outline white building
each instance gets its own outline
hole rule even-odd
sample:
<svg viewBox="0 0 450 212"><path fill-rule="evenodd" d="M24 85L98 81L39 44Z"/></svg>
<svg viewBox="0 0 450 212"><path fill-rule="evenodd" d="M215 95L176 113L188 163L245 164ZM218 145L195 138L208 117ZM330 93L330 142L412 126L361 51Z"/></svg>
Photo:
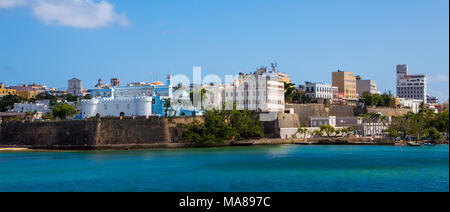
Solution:
<svg viewBox="0 0 450 212"><path fill-rule="evenodd" d="M432 104L434 105L439 104L440 101L439 98L440 97L427 95L427 102L428 104Z"/></svg>
<svg viewBox="0 0 450 212"><path fill-rule="evenodd" d="M117 117L121 115L128 116L152 116L152 97L121 97L117 98L111 97L109 98L96 98L89 100L82 100L81 103L82 118L87 118L96 116L98 114L101 116L112 116Z"/></svg>
<svg viewBox="0 0 450 212"><path fill-rule="evenodd" d="M75 96L83 96L83 94L82 81L76 78L72 78L72 79L68 81L68 89L67 93L72 95Z"/></svg>
<svg viewBox="0 0 450 212"><path fill-rule="evenodd" d="M39 100L35 102L37 103L15 103L14 105L13 112L23 113L30 112L36 112L46 114L50 112L51 112L50 101L48 100Z"/></svg>
<svg viewBox="0 0 450 212"><path fill-rule="evenodd" d="M81 100L81 114L82 118L86 118L95 116L98 114L101 116L110 116L117 117L122 115L125 116L165 116L165 101L166 101L172 98L172 76L168 74L167 83L166 85L159 82L148 86L137 86L115 87L106 87L98 86L90 91L93 98L88 100Z"/></svg>
<svg viewBox="0 0 450 212"><path fill-rule="evenodd" d="M386 130L388 129L388 124L387 124L380 122L363 122L365 123L358 124L354 126L356 133L362 136L381 136L386 134Z"/></svg>
<svg viewBox="0 0 450 212"><path fill-rule="evenodd" d="M364 92L368 92L371 94L378 94L379 92L377 89L376 82L373 80L363 80L361 76L356 76L357 94L361 97Z"/></svg>
<svg viewBox="0 0 450 212"><path fill-rule="evenodd" d="M241 74L233 85L225 85L225 90L224 101L229 107L229 103L236 103L236 108L256 111L261 112L283 112L285 107L284 92L284 84L278 80L278 73L274 64L272 64L272 69L265 67L260 68L253 74Z"/></svg>
<svg viewBox="0 0 450 212"><path fill-rule="evenodd" d="M411 109L413 113L418 113L420 110L420 106L425 102L422 100L414 99L402 98L398 98L398 104L400 107L409 108Z"/></svg>
<svg viewBox="0 0 450 212"><path fill-rule="evenodd" d="M333 97L333 92L332 87L334 87L330 84L322 83L317 83L305 82L305 92L306 96L312 99L332 99Z"/></svg>
<svg viewBox="0 0 450 212"><path fill-rule="evenodd" d="M408 75L408 65L404 64L405 65L397 65L397 96L401 98L407 98L421 100L425 103L427 103L427 79L425 75Z"/></svg>
<svg viewBox="0 0 450 212"><path fill-rule="evenodd" d="M319 127L323 125L329 125L333 127L336 127L336 116L330 116L328 117L311 117L311 121L310 126L313 127Z"/></svg>

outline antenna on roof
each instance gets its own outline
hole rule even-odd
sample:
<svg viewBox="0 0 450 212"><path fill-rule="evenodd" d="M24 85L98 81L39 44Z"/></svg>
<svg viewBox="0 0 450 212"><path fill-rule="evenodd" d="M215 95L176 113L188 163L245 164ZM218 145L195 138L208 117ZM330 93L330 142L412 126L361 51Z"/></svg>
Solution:
<svg viewBox="0 0 450 212"><path fill-rule="evenodd" d="M275 72L276 72L276 71L278 64L276 63L271 63L272 71Z"/></svg>

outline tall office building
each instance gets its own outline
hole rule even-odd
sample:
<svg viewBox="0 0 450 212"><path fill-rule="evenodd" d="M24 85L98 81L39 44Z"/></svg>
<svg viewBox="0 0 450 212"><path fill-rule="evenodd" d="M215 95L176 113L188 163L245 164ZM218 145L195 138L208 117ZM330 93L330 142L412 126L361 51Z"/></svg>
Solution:
<svg viewBox="0 0 450 212"><path fill-rule="evenodd" d="M401 98L405 98L421 100L425 103L427 103L427 80L426 75L409 75L408 70L408 65L403 64L401 65L397 65L397 96Z"/></svg>
<svg viewBox="0 0 450 212"><path fill-rule="evenodd" d="M338 89L339 93L343 93L344 95L344 99L347 101L357 101L357 97L356 90L357 86L356 85L356 77L355 77L353 72L349 72L338 70L337 72L333 72L332 75L332 86L334 86L338 87Z"/></svg>

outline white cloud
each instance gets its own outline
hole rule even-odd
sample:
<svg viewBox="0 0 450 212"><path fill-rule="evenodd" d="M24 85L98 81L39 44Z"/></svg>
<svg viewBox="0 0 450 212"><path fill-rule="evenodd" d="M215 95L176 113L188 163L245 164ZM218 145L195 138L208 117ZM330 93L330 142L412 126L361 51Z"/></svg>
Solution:
<svg viewBox="0 0 450 212"><path fill-rule="evenodd" d="M449 81L449 76L446 74L438 73L436 74L432 74L429 79L429 82L432 83L448 83Z"/></svg>
<svg viewBox="0 0 450 212"><path fill-rule="evenodd" d="M0 7L9 8L7 7L27 6L31 8L35 16L46 24L49 25L66 26L80 28L96 28L109 26L113 24L118 24L124 26L128 26L129 22L124 12L120 14L116 12L114 6L106 0L97 1L89 0L0 0Z"/></svg>
<svg viewBox="0 0 450 212"><path fill-rule="evenodd" d="M22 6L26 5L26 0L0 0L0 8L8 8Z"/></svg>

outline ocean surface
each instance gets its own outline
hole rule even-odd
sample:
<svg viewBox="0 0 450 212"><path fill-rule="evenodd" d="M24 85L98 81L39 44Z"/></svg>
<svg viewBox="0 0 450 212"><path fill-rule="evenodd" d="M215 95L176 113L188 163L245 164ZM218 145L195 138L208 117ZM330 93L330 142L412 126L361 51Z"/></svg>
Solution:
<svg viewBox="0 0 450 212"><path fill-rule="evenodd" d="M117 191L174 191L205 192L210 191L227 192L256 191L254 192L319 191L434 191L449 192L449 145L443 145L432 147L350 146L313 146L282 145L278 146L263 146L187 149L165 149L133 151L63 152L32 152L0 153L0 191Z"/></svg>

